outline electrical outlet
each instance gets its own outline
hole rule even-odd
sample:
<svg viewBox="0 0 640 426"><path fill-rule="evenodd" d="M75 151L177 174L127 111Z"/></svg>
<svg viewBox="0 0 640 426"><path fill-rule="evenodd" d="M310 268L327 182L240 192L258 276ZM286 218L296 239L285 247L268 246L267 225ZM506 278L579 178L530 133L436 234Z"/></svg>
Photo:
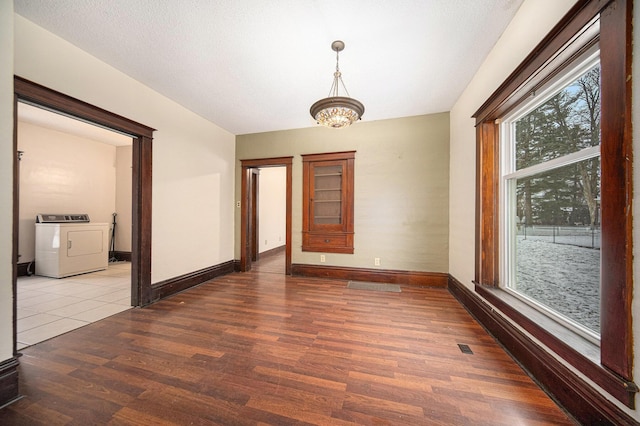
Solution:
<svg viewBox="0 0 640 426"><path fill-rule="evenodd" d="M326 261L326 258L324 254L323 254L321 255L320 256L320 262L323 263Z"/></svg>
<svg viewBox="0 0 640 426"><path fill-rule="evenodd" d="M241 205L240 201L237 201L236 206L238 208L242 207L241 206Z"/></svg>
<svg viewBox="0 0 640 426"><path fill-rule="evenodd" d="M374 265L376 266L380 266L380 258L376 258L378 257L374 258Z"/></svg>

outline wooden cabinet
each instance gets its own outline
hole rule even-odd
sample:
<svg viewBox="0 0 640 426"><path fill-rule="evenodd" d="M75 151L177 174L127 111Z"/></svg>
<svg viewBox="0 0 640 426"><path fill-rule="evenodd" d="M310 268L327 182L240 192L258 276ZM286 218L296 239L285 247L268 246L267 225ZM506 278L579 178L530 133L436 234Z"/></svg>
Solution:
<svg viewBox="0 0 640 426"><path fill-rule="evenodd" d="M354 167L355 151L333 153L303 155L303 226L302 251L346 253L353 253L353 231Z"/></svg>

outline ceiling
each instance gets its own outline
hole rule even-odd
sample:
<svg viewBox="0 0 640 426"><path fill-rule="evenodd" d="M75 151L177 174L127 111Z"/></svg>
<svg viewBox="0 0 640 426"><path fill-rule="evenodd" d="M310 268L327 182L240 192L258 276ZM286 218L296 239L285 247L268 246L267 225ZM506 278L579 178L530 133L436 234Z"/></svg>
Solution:
<svg viewBox="0 0 640 426"><path fill-rule="evenodd" d="M316 126L308 111L313 102L328 95L335 67L335 54L330 47L333 40L342 39L347 46L340 56L340 69L349 94L366 105L363 122L449 111L524 0L153 0L14 0L15 12L64 39L235 135Z"/></svg>
<svg viewBox="0 0 640 426"><path fill-rule="evenodd" d="M123 146L132 145L133 141L132 137L73 118L56 113L31 105L20 102L18 104L18 114L19 120L38 126L61 132L72 134L79 137L115 146Z"/></svg>

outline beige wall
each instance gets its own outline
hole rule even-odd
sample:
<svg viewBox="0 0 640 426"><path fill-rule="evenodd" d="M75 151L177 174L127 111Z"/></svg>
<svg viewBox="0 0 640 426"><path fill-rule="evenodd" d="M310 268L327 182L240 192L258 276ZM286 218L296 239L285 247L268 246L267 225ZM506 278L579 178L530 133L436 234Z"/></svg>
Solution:
<svg viewBox="0 0 640 426"><path fill-rule="evenodd" d="M19 263L34 261L35 253L35 218L38 213L87 213L93 223L110 223L116 200L116 147L76 136L20 121L18 125L18 149L24 153L20 162L19 239Z"/></svg>
<svg viewBox="0 0 640 426"><path fill-rule="evenodd" d="M13 206L13 160L14 156L13 139L13 1L0 1L0 59L0 113L0 362L11 358L13 354L13 299L12 288Z"/></svg>
<svg viewBox="0 0 640 426"><path fill-rule="evenodd" d="M238 160L286 156L294 156L293 167L292 262L304 264L320 264L320 253L301 251L302 203L302 175L301 154L346 151L356 150L355 169L354 254L326 254L326 265L374 268L374 257L381 258L381 269L441 272L448 272L448 237L449 113L437 114L371 122L362 121L346 129L334 130L318 127L238 136L236 140L236 155ZM236 162L236 200L240 201L240 161ZM236 229L236 255L239 259L239 229ZM236 208L236 223L239 223L240 208Z"/></svg>
<svg viewBox="0 0 640 426"><path fill-rule="evenodd" d="M474 207L475 187L475 130L472 115L544 37L550 30L575 3L575 0L525 0L518 12L468 86L451 110L451 144L450 199L450 243L449 270L451 275L471 289L474 273L474 229L475 211ZM640 330L640 310L638 298L633 299L633 330ZM639 361L640 347L636 336L634 377L640 377ZM603 394L636 419L640 421L640 414L623 406L616 400L600 390ZM635 125L634 149L637 153L640 146L640 134ZM640 122L638 103L637 99L634 103L634 122ZM639 268L635 267L635 283L640 283L640 275ZM634 232L634 241L639 241L640 231L636 226ZM640 54L636 40L634 55L637 62ZM639 22L640 12L635 8L635 22ZM640 178L636 164L634 180ZM634 294L639 294L640 286L635 284ZM586 377L582 377L595 388L600 389ZM633 204L637 206L640 201L637 194ZM634 94L638 89L634 84ZM633 39L638 40L637 32Z"/></svg>
<svg viewBox="0 0 640 426"><path fill-rule="evenodd" d="M156 129L153 144L152 220L152 282L157 282L225 262L233 259L233 207L235 139L233 135L129 77L103 62L14 13L15 37L15 74Z"/></svg>

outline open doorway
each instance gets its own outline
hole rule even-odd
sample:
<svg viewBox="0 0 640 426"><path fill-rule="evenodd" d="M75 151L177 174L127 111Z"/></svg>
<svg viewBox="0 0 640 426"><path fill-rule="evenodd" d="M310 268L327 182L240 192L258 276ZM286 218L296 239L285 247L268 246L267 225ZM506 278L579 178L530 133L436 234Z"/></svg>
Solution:
<svg viewBox="0 0 640 426"><path fill-rule="evenodd" d="M285 265L286 249L286 167L282 166L275 167L263 167L256 169L252 176L256 182L252 182L253 187L252 196L255 200L256 207L252 213L251 226L253 230L251 238L252 248L252 271L284 274L286 269Z"/></svg>
<svg viewBox="0 0 640 426"><path fill-rule="evenodd" d="M131 187L131 260L130 285L131 306L143 306L152 302L154 297L151 281L151 198L152 140L154 129L40 85L17 76L14 76L14 156L13 237L13 278L12 282L13 296L14 354L17 354L17 292L19 224L19 167L17 143L17 118L18 102L24 102L128 135L133 138L132 150Z"/></svg>
<svg viewBox="0 0 640 426"><path fill-rule="evenodd" d="M17 301L17 350L32 345L130 308L131 304L131 165L132 137L19 101L17 110L19 215ZM73 248L61 243L66 235ZM39 223L38 217L56 215Z"/></svg>
<svg viewBox="0 0 640 426"><path fill-rule="evenodd" d="M292 190L292 157L275 158L250 160L241 160L241 232L241 249L240 270L244 272L251 270L253 262L259 258L260 243L266 239L259 237L260 233L259 209L260 189L260 170L266 170L273 167L280 167L284 168L285 192L284 197L285 203L284 216L285 222L284 261L284 274L291 275L291 224L292 202L291 198ZM269 237L264 247L268 251ZM276 241L272 241L277 248Z"/></svg>

